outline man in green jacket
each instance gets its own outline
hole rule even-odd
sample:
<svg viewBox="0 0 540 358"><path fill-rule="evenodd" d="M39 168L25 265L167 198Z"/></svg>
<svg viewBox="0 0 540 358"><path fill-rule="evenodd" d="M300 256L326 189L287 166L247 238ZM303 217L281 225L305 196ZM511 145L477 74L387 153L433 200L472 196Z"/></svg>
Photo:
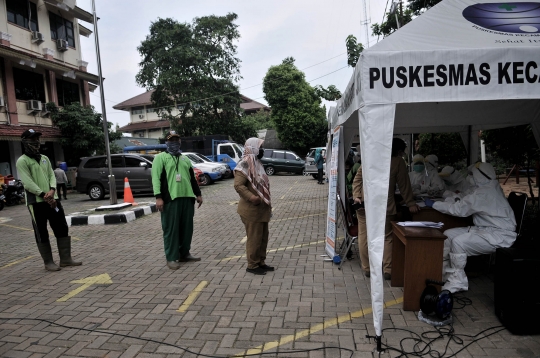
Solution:
<svg viewBox="0 0 540 358"><path fill-rule="evenodd" d="M161 213L161 218L167 266L174 271L180 267L180 262L195 261L200 261L200 258L193 257L190 253L193 232L194 203L196 199L199 208L203 202L200 189L197 183L190 159L181 154L180 145L180 136L174 131L169 131L166 136L167 151L155 156L152 166L152 181L154 194L156 198L156 207Z"/></svg>
<svg viewBox="0 0 540 358"><path fill-rule="evenodd" d="M71 254L71 238L68 234L68 227L63 208L56 194L56 179L49 158L39 153L41 132L29 129L22 133L21 138L25 153L17 161L16 166L21 180L25 189L26 204L29 210L31 217L38 249L44 261L45 269L49 271L57 271L66 266L78 266L83 263L73 261ZM56 237L60 259L60 267L56 265L53 259L47 226L47 220Z"/></svg>

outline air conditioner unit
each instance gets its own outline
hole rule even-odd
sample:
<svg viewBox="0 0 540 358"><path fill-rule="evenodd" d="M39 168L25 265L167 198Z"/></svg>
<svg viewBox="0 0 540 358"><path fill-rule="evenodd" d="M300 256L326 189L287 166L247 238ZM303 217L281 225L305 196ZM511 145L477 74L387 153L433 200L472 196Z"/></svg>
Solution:
<svg viewBox="0 0 540 358"><path fill-rule="evenodd" d="M142 119L146 117L142 114L139 114L139 119Z"/></svg>
<svg viewBox="0 0 540 358"><path fill-rule="evenodd" d="M46 105L45 103L41 103L42 109L41 114L40 112L41 117L48 117L50 116L50 112L47 110Z"/></svg>
<svg viewBox="0 0 540 358"><path fill-rule="evenodd" d="M42 33L36 31L32 31L32 42L38 44L40 44L45 41L44 36Z"/></svg>
<svg viewBox="0 0 540 358"><path fill-rule="evenodd" d="M27 103L27 107L28 113L30 113L43 110L42 109L42 104L40 101L36 100L28 100Z"/></svg>
<svg viewBox="0 0 540 358"><path fill-rule="evenodd" d="M4 107L6 106L6 102L4 97L0 97L0 107Z"/></svg>
<svg viewBox="0 0 540 358"><path fill-rule="evenodd" d="M68 47L68 43L66 40L62 39L57 39L56 41L57 49L58 51L63 52L67 51Z"/></svg>

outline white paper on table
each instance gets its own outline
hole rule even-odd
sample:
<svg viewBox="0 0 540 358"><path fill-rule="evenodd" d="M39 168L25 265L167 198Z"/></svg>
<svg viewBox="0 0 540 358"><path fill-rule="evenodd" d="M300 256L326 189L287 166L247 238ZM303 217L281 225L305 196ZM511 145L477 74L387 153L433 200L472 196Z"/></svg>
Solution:
<svg viewBox="0 0 540 358"><path fill-rule="evenodd" d="M421 227L438 228L442 228L444 224L445 223L440 222L438 223L426 221L406 221L404 222L398 222L397 224L401 226L412 227Z"/></svg>

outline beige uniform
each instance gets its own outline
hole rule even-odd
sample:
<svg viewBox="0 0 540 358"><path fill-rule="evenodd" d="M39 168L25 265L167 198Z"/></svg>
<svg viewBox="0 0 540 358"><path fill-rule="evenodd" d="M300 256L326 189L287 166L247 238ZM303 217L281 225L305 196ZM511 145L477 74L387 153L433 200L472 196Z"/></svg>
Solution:
<svg viewBox="0 0 540 358"><path fill-rule="evenodd" d="M387 209L385 225L385 240L383 258L383 272L391 274L392 252L392 232L391 221L395 220L397 211L394 196L395 189L397 185L404 200L407 206L412 206L416 204L413 194L405 163L401 157L392 157L391 160ZM362 268L366 273L370 271L369 263L365 209L357 209L358 227L358 235L359 249ZM364 203L363 192L363 187L362 168L360 167L353 181L353 198L360 198Z"/></svg>

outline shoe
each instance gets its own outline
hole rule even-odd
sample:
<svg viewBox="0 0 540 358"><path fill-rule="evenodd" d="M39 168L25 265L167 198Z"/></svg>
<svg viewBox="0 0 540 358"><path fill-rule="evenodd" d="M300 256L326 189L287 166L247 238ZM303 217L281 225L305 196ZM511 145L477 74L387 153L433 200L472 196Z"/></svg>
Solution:
<svg viewBox="0 0 540 358"><path fill-rule="evenodd" d="M181 266L178 262L174 261L167 261L167 264L168 268L172 270L176 270L180 268Z"/></svg>
<svg viewBox="0 0 540 358"><path fill-rule="evenodd" d="M365 274L365 277L369 278L370 277L370 273L371 272L367 271L363 274Z"/></svg>
<svg viewBox="0 0 540 358"><path fill-rule="evenodd" d="M201 258L199 258L195 257L190 254L185 255L187 256L179 257L181 258L177 261L180 262L198 261L201 261Z"/></svg>
<svg viewBox="0 0 540 358"><path fill-rule="evenodd" d="M273 271L276 269L273 267L269 266L265 264L266 265L261 265L258 267L266 271Z"/></svg>
<svg viewBox="0 0 540 358"><path fill-rule="evenodd" d="M265 269L261 267L259 267L252 269L248 268L247 267L246 272L252 273L256 275L266 275L266 271Z"/></svg>
<svg viewBox="0 0 540 358"><path fill-rule="evenodd" d="M77 262L72 259L71 254L71 236L66 236L68 237L57 238L57 242L60 259L60 267L73 266L78 266L82 265L82 262Z"/></svg>
<svg viewBox="0 0 540 358"><path fill-rule="evenodd" d="M68 200L68 198L66 197L64 197L64 200Z"/></svg>
<svg viewBox="0 0 540 358"><path fill-rule="evenodd" d="M391 274L389 273L384 273L384 279L387 280L391 280Z"/></svg>

